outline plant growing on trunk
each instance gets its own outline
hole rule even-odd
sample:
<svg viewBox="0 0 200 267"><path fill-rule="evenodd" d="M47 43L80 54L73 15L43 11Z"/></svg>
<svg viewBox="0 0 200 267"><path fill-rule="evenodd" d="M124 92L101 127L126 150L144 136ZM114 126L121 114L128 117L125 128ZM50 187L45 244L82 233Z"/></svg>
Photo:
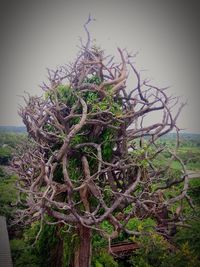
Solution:
<svg viewBox="0 0 200 267"><path fill-rule="evenodd" d="M88 29L89 18L84 26L87 34L87 43L81 46L80 52L74 62L66 66L62 66L55 70L48 70L49 84L43 84L44 96L40 97L29 96L25 98L26 106L21 108L19 112L27 129L29 136L29 141L14 158L12 164L14 170L19 176L17 184L22 199L17 222L28 224L36 220L41 220L41 230L45 223L54 224L65 224L70 227L74 227L79 235L79 244L75 253L74 266L90 266L91 250L91 239L92 231L96 231L108 239L109 251L112 252L111 241L119 235L122 231L130 235L148 234L144 228L132 229L128 226L133 218L141 219L154 218L158 222L154 227L156 231L168 237L170 226L180 223L181 216L174 214L168 214L169 207L180 201L185 197L189 200L187 195L188 179L184 164L176 155L177 147L170 151L171 157L165 167L156 165L156 158L168 148L156 142L159 138L174 129L178 134L179 130L175 123L184 104L178 105L178 99L168 96L166 89L162 89L142 79L133 62L133 57L125 50L118 48L120 62L116 63L112 57L104 55L103 51L91 45L90 35ZM182 166L181 176L170 182L165 178L173 159L179 160ZM165 189L183 182L183 189L179 195L171 197L164 194ZM152 114L157 112L160 116L156 123L151 122ZM49 221L48 217L53 217L54 221Z"/></svg>

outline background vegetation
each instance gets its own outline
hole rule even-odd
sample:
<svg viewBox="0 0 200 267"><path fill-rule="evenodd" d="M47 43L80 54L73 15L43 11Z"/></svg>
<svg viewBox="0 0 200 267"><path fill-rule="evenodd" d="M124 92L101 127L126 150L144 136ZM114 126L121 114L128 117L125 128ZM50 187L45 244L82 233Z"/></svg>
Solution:
<svg viewBox="0 0 200 267"><path fill-rule="evenodd" d="M141 267L174 266L180 267L193 266L200 266L200 182L200 178L192 178L190 182L189 194L195 207L194 209L190 206L188 202L183 203L184 207L182 216L184 215L186 219L187 228L177 228L170 240L165 239L154 232L155 221L150 219L140 221L135 219L129 220L129 230L141 230L147 227L151 235L137 238L133 236L128 238L123 232L114 242L131 241L137 242L140 247L130 255L122 257L115 257L109 254L107 250L107 241L94 232L92 241L93 253L92 266L97 267L110 266L108 267L133 266ZM46 225L37 240L35 239L39 229L39 223L34 223L29 227L22 229L16 226L11 226L12 217L14 216L15 209L14 204L17 199L17 193L15 187L16 176L9 171L9 162L12 157L12 150L21 142L26 138L26 134L1 131L0 138L0 214L6 216L9 228L10 240L11 247L14 266L35 267L56 266L56 256L59 252L59 246L64 246L63 266L67 267L69 263L73 248L75 247L78 239L73 230L67 226L60 228L56 225ZM181 144L178 153L179 157L183 160L186 165L187 169L191 171L200 172L200 135L181 134ZM170 134L160 140L169 147L174 146L175 142L174 135ZM180 167L178 162L174 161L171 166L171 176L175 177L179 171ZM169 155L166 152L163 157L156 163L165 165ZM102 228L108 232L112 230L110 225L106 220L102 224ZM167 194L175 194L175 190L180 190L180 186L174 186L172 190ZM173 212L178 207L174 206L172 211ZM127 208L124 212L129 212Z"/></svg>

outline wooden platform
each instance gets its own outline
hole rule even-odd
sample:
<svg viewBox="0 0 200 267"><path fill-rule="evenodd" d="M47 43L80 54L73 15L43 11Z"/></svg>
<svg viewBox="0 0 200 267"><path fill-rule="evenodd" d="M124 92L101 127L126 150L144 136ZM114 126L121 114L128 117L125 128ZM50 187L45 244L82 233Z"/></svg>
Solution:
<svg viewBox="0 0 200 267"><path fill-rule="evenodd" d="M115 254L127 254L139 248L139 245L137 243L129 242L124 242L120 243L111 245L112 252Z"/></svg>
<svg viewBox="0 0 200 267"><path fill-rule="evenodd" d="M10 248L8 235L6 221L5 217L1 216L0 217L0 267L11 267L13 266L12 263Z"/></svg>

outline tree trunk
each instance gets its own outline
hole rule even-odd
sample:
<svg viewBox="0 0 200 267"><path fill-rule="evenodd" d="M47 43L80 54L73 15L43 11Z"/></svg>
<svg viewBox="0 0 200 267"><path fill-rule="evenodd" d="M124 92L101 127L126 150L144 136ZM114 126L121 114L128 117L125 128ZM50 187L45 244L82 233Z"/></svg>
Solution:
<svg viewBox="0 0 200 267"><path fill-rule="evenodd" d="M61 240L59 240L55 247L53 249L51 253L52 254L50 258L50 265L48 266L53 267L62 267L63 265L63 241Z"/></svg>
<svg viewBox="0 0 200 267"><path fill-rule="evenodd" d="M74 267L90 267L91 265L91 254L92 250L91 243L91 229L85 227L81 225L79 225L78 228L79 239L79 243L77 248L75 252L74 259Z"/></svg>

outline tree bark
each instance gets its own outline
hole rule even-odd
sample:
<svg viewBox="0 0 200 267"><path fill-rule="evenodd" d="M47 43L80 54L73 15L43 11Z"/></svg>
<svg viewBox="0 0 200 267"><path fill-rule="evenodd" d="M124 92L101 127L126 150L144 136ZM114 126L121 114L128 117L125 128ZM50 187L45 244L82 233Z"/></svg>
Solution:
<svg viewBox="0 0 200 267"><path fill-rule="evenodd" d="M91 229L88 228L83 226L84 225L79 225L78 228L79 239L79 243L77 248L75 252L74 259L74 267L90 267L91 265L91 256L92 252L91 241Z"/></svg>

